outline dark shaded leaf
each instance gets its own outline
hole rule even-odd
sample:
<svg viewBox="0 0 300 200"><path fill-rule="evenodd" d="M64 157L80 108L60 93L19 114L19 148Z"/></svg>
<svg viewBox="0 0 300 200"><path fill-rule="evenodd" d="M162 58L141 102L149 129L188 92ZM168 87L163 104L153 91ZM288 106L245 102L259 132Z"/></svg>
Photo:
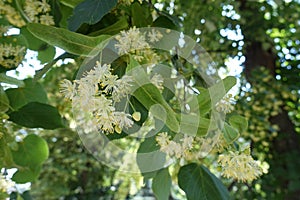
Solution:
<svg viewBox="0 0 300 200"><path fill-rule="evenodd" d="M69 20L69 24L68 26L70 31L75 31L84 23L86 23L90 25L94 24L100 21L104 15L108 13L113 7L115 7L118 1L116 0L86 0L78 4L74 9L74 11L73 15Z"/></svg>
<svg viewBox="0 0 300 200"><path fill-rule="evenodd" d="M178 183L181 189L183 189L187 196L188 200L226 200L230 199L229 194L226 188L220 180L214 175L205 167L194 163L191 163L180 168L178 175Z"/></svg>
<svg viewBox="0 0 300 200"><path fill-rule="evenodd" d="M35 181L38 177L40 173L41 169L41 166L39 166L35 168L37 169L20 169L13 175L12 180L16 182L17 183L21 184L29 182L31 182Z"/></svg>
<svg viewBox="0 0 300 200"><path fill-rule="evenodd" d="M15 110L17 110L30 102L35 102L46 103L48 102L47 95L44 89L41 84L37 82L33 82L33 80L31 79L26 79L25 81L24 79L25 87L13 88L8 89L5 91L10 102L10 106Z"/></svg>
<svg viewBox="0 0 300 200"><path fill-rule="evenodd" d="M53 129L60 128L64 127L61 116L56 108L46 104L35 102L30 102L18 110L9 114L9 120L22 126L24 126L30 128L36 128Z"/></svg>
<svg viewBox="0 0 300 200"><path fill-rule="evenodd" d="M5 92L4 91L2 86L0 84L0 113L3 113L9 110L9 100Z"/></svg>

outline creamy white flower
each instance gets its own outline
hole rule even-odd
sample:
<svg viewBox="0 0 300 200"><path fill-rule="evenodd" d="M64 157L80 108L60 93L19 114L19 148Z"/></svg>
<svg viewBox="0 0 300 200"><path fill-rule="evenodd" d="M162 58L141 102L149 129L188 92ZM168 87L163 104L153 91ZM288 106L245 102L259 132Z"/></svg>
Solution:
<svg viewBox="0 0 300 200"><path fill-rule="evenodd" d="M50 5L45 1L47 0L43 0L40 2L41 1L37 2L38 7L37 10L37 11L41 13L42 12L44 12L45 13L50 11L51 9Z"/></svg>
<svg viewBox="0 0 300 200"><path fill-rule="evenodd" d="M188 150L192 149L193 145L194 137L190 136L186 136L185 134L184 138L181 139L182 143L182 147L184 150Z"/></svg>
<svg viewBox="0 0 300 200"><path fill-rule="evenodd" d="M227 95L217 103L215 107L218 112L223 112L225 114L232 112L234 110L234 106L232 105L233 103L232 95L230 94Z"/></svg>
<svg viewBox="0 0 300 200"><path fill-rule="evenodd" d="M162 76L159 74L154 74L154 75L150 80L151 83L155 85L158 89L162 90L163 88L163 84L164 80Z"/></svg>
<svg viewBox="0 0 300 200"><path fill-rule="evenodd" d="M152 29L150 33L149 31L148 34L149 41L153 43L154 42L158 42L163 36L160 32L154 29Z"/></svg>
<svg viewBox="0 0 300 200"><path fill-rule="evenodd" d="M173 141L170 141L168 145L163 149L161 149L170 156L176 156L174 157L179 158L183 155L183 151L182 148L180 144Z"/></svg>
<svg viewBox="0 0 300 200"><path fill-rule="evenodd" d="M163 133L159 133L156 137L156 140L158 144L162 147L163 147L167 146L170 141L170 137L167 132L161 132Z"/></svg>
<svg viewBox="0 0 300 200"><path fill-rule="evenodd" d="M94 105L93 103L94 108L93 110L97 113L95 114L99 116L104 115L115 111L115 109L112 105L112 100L108 99L103 95L100 96L93 98Z"/></svg>
<svg viewBox="0 0 300 200"><path fill-rule="evenodd" d="M29 1L25 1L25 3L24 10L26 14L29 18L31 20L34 22L37 22L34 20L36 16L37 15L39 14L38 8L38 6L37 2L31 1L33 0L27 0Z"/></svg>
<svg viewBox="0 0 300 200"><path fill-rule="evenodd" d="M233 178L239 181L243 181L243 182L247 181L251 181L257 178L262 175L262 170L259 166L257 162L249 155L243 153L237 152L229 152L228 154L224 154L220 155L218 161L220 164L222 168L222 175L225 177L229 178Z"/></svg>
<svg viewBox="0 0 300 200"><path fill-rule="evenodd" d="M95 83L103 82L104 79L105 81L105 77L109 76L111 74L110 69L110 65L105 64L101 65L100 62L97 61L96 63L96 67L92 71L93 74L91 76L91 81Z"/></svg>
<svg viewBox="0 0 300 200"><path fill-rule="evenodd" d="M118 42L115 46L118 50L119 55L130 53L130 52L142 49L149 48L150 46L146 41L144 34L141 34L139 30L134 27L132 28L131 28L127 31L121 31L120 35L116 36L116 39Z"/></svg>
<svg viewBox="0 0 300 200"><path fill-rule="evenodd" d="M0 38L2 34L3 36L6 32L7 34L7 30L8 31L10 27L8 26L0 25Z"/></svg>
<svg viewBox="0 0 300 200"><path fill-rule="evenodd" d="M115 121L113 113L109 113L98 117L97 119L98 121L97 120L98 124L98 127L104 131L105 132L109 133L113 133L114 131L114 125L115 125L114 121Z"/></svg>
<svg viewBox="0 0 300 200"><path fill-rule="evenodd" d="M182 148L181 144L174 141L170 141L170 137L166 132L162 132L164 133L161 133L156 136L156 140L157 142L160 146L160 151L164 152L165 153L171 157L174 156L177 158L183 157L185 154L185 150L186 149Z"/></svg>
<svg viewBox="0 0 300 200"><path fill-rule="evenodd" d="M76 94L76 85L70 81L66 79L64 79L64 80L60 82L60 91L64 96L67 99L73 99Z"/></svg>
<svg viewBox="0 0 300 200"><path fill-rule="evenodd" d="M84 130L90 130L84 123L85 119L87 124L93 125L96 124L97 129L106 133L121 132L122 128L127 128L133 126L133 120L131 119L131 115L124 112L116 111L114 105L116 101L130 92L132 77L125 75L119 80L118 76L111 73L109 65L102 65L97 61L95 68L92 69L84 74L79 80L75 80L73 85L70 81L64 81L62 85L62 91L66 96L72 100L74 110L77 115L76 119L79 123L80 126L84 127Z"/></svg>
<svg viewBox="0 0 300 200"><path fill-rule="evenodd" d="M110 75L107 76L105 80L103 80L102 84L105 89L104 91L107 93L110 93L115 86L116 86L117 82L118 76L110 74Z"/></svg>
<svg viewBox="0 0 300 200"><path fill-rule="evenodd" d="M8 69L16 67L21 63L24 58L25 54L25 47L19 45L13 46L10 42L9 44L5 43L4 44L0 44L0 65Z"/></svg>
<svg viewBox="0 0 300 200"><path fill-rule="evenodd" d="M6 179L1 173L0 175L0 192L7 193L11 190L11 188L15 187L15 183L10 180Z"/></svg>
<svg viewBox="0 0 300 200"><path fill-rule="evenodd" d="M24 6L24 11L27 16L31 21L31 22L44 24L45 25L52 25L56 24L54 22L53 16L50 15L51 7L46 1L47 0L40 0L42 1L36 0L26 0Z"/></svg>
<svg viewBox="0 0 300 200"><path fill-rule="evenodd" d="M114 119L116 123L121 129L126 128L128 128L132 126L133 125L133 121L130 119L131 115L124 112L114 112Z"/></svg>
<svg viewBox="0 0 300 200"><path fill-rule="evenodd" d="M4 15L7 20L13 25L19 27L21 27L25 25L25 21L22 18L18 11L13 7L9 4L11 2L3 1L4 0L0 1L0 15Z"/></svg>
<svg viewBox="0 0 300 200"><path fill-rule="evenodd" d="M113 86L113 91L112 96L113 100L117 102L121 100L121 98L122 98L128 95L131 91L131 82L133 82L133 80L131 76L124 75L122 78L117 80L114 87Z"/></svg>
<svg viewBox="0 0 300 200"><path fill-rule="evenodd" d="M54 16L52 16L47 13L48 14L42 15L40 16L40 20L39 18L41 24L48 25L54 25L55 23L53 17Z"/></svg>

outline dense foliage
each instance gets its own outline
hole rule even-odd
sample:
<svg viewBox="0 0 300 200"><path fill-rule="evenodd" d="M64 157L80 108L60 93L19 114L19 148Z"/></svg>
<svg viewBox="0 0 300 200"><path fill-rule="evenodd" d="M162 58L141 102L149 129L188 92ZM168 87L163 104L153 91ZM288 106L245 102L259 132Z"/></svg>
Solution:
<svg viewBox="0 0 300 200"><path fill-rule="evenodd" d="M2 174L0 178L0 198L21 199L133 199L139 196L150 196L160 199L297 199L300 193L300 147L299 143L300 125L300 81L300 34L300 2L287 0L266 1L262 0L215 0L209 1L147 0L2 0L0 5L0 165ZM37 69L32 77L20 78L19 72L30 60L25 61L34 51L43 68ZM19 191L20 184L31 182L31 190ZM58 47L65 51L60 55L55 57ZM10 179L10 169L17 170ZM242 73L233 72L243 67ZM239 91L233 89L237 82Z"/></svg>

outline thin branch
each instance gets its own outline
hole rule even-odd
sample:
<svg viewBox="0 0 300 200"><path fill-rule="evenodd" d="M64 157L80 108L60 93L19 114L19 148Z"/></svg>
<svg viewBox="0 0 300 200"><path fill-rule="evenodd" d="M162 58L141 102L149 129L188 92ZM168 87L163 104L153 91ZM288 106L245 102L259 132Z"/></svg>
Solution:
<svg viewBox="0 0 300 200"><path fill-rule="evenodd" d="M56 64L60 59L71 58L73 57L73 55L68 53L65 53L61 55L56 58L52 61L48 63L41 69L36 71L36 73L34 77L33 81L35 81L35 82L42 78L42 76L48 72L52 66Z"/></svg>

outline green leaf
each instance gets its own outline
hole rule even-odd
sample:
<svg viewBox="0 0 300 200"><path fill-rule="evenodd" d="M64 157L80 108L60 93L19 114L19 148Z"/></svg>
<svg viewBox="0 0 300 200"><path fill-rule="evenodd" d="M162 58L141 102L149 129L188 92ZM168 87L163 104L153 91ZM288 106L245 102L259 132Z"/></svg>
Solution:
<svg viewBox="0 0 300 200"><path fill-rule="evenodd" d="M122 17L122 18L113 24L109 26L99 30L91 33L87 35L92 36L97 36L102 34L113 35L120 33L120 31L124 30L124 29L128 28L129 25L126 18L124 17Z"/></svg>
<svg viewBox="0 0 300 200"><path fill-rule="evenodd" d="M47 94L41 84L33 81L32 79L28 79L24 80L25 85L24 87L14 88L7 89L6 92L8 98L10 102L10 106L15 110L17 110L23 106L30 102L33 102L48 103Z"/></svg>
<svg viewBox="0 0 300 200"><path fill-rule="evenodd" d="M74 12L73 16L69 19L69 26L68 26L71 31L75 31L84 23L86 23L90 25L94 24L100 21L104 15L108 13L113 7L115 7L118 1L116 0L85 0L79 4L74 8Z"/></svg>
<svg viewBox="0 0 300 200"><path fill-rule="evenodd" d="M47 48L45 50L39 51L38 52L38 57L37 57L38 59L42 64L52 61L55 56L56 52L54 47L52 46L47 45Z"/></svg>
<svg viewBox="0 0 300 200"><path fill-rule="evenodd" d="M150 12L148 6L145 6L145 4L140 4L139 2L135 2L131 4L132 20L132 25L138 27L146 27L150 24L152 23L152 17Z"/></svg>
<svg viewBox="0 0 300 200"><path fill-rule="evenodd" d="M5 92L4 91L2 86L0 84L0 113L3 113L9 110L9 100Z"/></svg>
<svg viewBox="0 0 300 200"><path fill-rule="evenodd" d="M60 115L56 108L46 104L35 102L30 102L18 110L9 114L9 120L14 122L22 126L24 126L30 128L36 128L53 129L60 128L64 127L61 116Z"/></svg>
<svg viewBox="0 0 300 200"><path fill-rule="evenodd" d="M21 34L28 40L26 41L30 41L27 46L30 49L36 51L38 51L38 59L42 62L40 63L45 63L50 61L53 60L53 59L55 55L55 49L54 47L49 45L45 42L44 41L39 39L33 35L30 31L28 31L27 27L22 27L21 30Z"/></svg>
<svg viewBox="0 0 300 200"><path fill-rule="evenodd" d="M0 82L9 84L14 85L18 85L16 86L23 87L25 85L23 81L12 77L8 76L4 73L0 73Z"/></svg>
<svg viewBox="0 0 300 200"><path fill-rule="evenodd" d="M159 90L152 84L144 84L146 85L141 85L133 94L138 100L138 101L142 103L145 108L152 113L155 118L161 120L166 123L166 124L172 131L177 132L179 131L179 124L176 118L176 114L163 98L163 97Z"/></svg>
<svg viewBox="0 0 300 200"><path fill-rule="evenodd" d="M185 114L181 113L181 114L177 116L180 117L180 133L181 133L193 136L203 136L207 134L208 130L212 130L217 129L216 123L212 123L214 122L210 119L209 119L195 115L189 114Z"/></svg>
<svg viewBox="0 0 300 200"><path fill-rule="evenodd" d="M59 27L62 28L63 28L67 29L68 23L68 19L73 13L73 8L69 7L71 6L64 5L66 4L61 4L60 7L62 15L62 19L60 21ZM62 3L62 1L60 2Z"/></svg>
<svg viewBox="0 0 300 200"><path fill-rule="evenodd" d="M43 41L39 39L33 35L31 34L33 33L29 32L27 27L22 27L20 31L21 35L22 35L28 40L26 41L30 41L27 46L28 48L32 50L37 51L44 49L45 49L45 45L46 47L47 45L48 44Z"/></svg>
<svg viewBox="0 0 300 200"><path fill-rule="evenodd" d="M33 200L32 196L30 195L30 191L26 191L24 192L21 194L20 194L23 199L24 200Z"/></svg>
<svg viewBox="0 0 300 200"><path fill-rule="evenodd" d="M213 86L209 87L209 90L210 96L212 100L212 105L214 105L220 101L232 87L236 85L236 78L232 76L227 76L227 77L222 80L221 80L215 84Z"/></svg>
<svg viewBox="0 0 300 200"><path fill-rule="evenodd" d="M171 15L167 12L165 11L159 11L160 17L157 18L164 17L165 17L169 19L172 23L173 24L175 25L175 29L178 29L180 26L180 20L177 16ZM160 27L169 28L168 26L164 27L166 26L162 26Z"/></svg>
<svg viewBox="0 0 300 200"><path fill-rule="evenodd" d="M88 56L92 51L97 53L104 48L106 44L105 41L111 36L106 35L102 35L95 37L91 37L69 31L65 29L48 26L40 24L33 23L27 25L28 30L35 36L51 45L59 47L70 53L77 55L81 55Z"/></svg>
<svg viewBox="0 0 300 200"><path fill-rule="evenodd" d="M203 116L208 113L211 109L212 105L211 106L211 101L209 91L208 89L198 87L197 89L199 90L200 94L198 95L198 99L199 105L200 115ZM192 108L193 110L193 107Z"/></svg>
<svg viewBox="0 0 300 200"><path fill-rule="evenodd" d="M173 23L175 22L168 17L166 16L160 16L153 22L152 27L162 27L171 29L176 30L180 28Z"/></svg>
<svg viewBox="0 0 300 200"><path fill-rule="evenodd" d="M223 134L224 132L224 137L227 143L229 144L235 141L239 136L239 132L234 128L226 123L224 125Z"/></svg>
<svg viewBox="0 0 300 200"><path fill-rule="evenodd" d="M126 71L127 73L131 71L129 70L133 70L135 67L141 66L139 62L134 59L132 55L129 55L130 60L128 65L127 66Z"/></svg>
<svg viewBox="0 0 300 200"><path fill-rule="evenodd" d="M120 134L115 132L114 134L109 134L105 136L110 140L120 139L128 136L128 135L136 133L143 125L143 124L148 117L148 111L135 97L131 96L130 101L131 102L129 105L129 113L132 114L136 111L141 113L141 117L140 121L135 121L135 122L132 127L129 128L122 131ZM133 107L134 105L134 109Z"/></svg>
<svg viewBox="0 0 300 200"><path fill-rule="evenodd" d="M51 16L55 17L54 18L54 21L56 26L59 26L59 24L62 18L62 12L61 14L60 3L59 5L60 1L58 0L52 0L48 1L48 3L51 7L51 13L50 11Z"/></svg>
<svg viewBox="0 0 300 200"><path fill-rule="evenodd" d="M218 178L209 171L206 167L192 163L180 168L178 175L178 183L180 187L186 194L188 200L226 200L230 199L229 194L226 188Z"/></svg>
<svg viewBox="0 0 300 200"><path fill-rule="evenodd" d="M19 142L18 141L18 145L17 150L11 150L12 155L15 163L20 166L34 168L39 165L43 163L48 157L49 155L49 151L47 143L44 139L34 134L30 134L25 137L23 141Z"/></svg>
<svg viewBox="0 0 300 200"><path fill-rule="evenodd" d="M137 67L130 71L129 75L133 75L132 76L134 80L133 91L134 91L132 95L133 95L149 112L151 108L151 112L155 118L160 120L164 122L172 131L177 132L179 131L179 122L177 121L176 114L164 99L158 88L151 83L150 82L148 77L143 68Z"/></svg>
<svg viewBox="0 0 300 200"><path fill-rule="evenodd" d="M231 115L229 118L229 124L233 127L239 131L239 133L243 133L247 128L248 127L248 123L246 118L240 115L234 114L236 115Z"/></svg>
<svg viewBox="0 0 300 200"><path fill-rule="evenodd" d="M169 199L171 184L171 177L169 173L168 168L164 168L164 169L159 170L153 180L152 184L152 188L157 200L167 200Z"/></svg>
<svg viewBox="0 0 300 200"><path fill-rule="evenodd" d="M31 182L35 181L38 177L40 173L41 169L41 166L38 166L34 169L28 169L26 168L18 169L18 171L13 175L12 180L16 182L17 183L21 184L29 182Z"/></svg>
<svg viewBox="0 0 300 200"><path fill-rule="evenodd" d="M29 42L31 41L27 41L27 39L22 35L7 35L9 36L4 36L0 37L0 43L7 43L12 45L13 46L19 45L23 46L27 46L28 42Z"/></svg>
<svg viewBox="0 0 300 200"><path fill-rule="evenodd" d="M165 157L166 157L165 153L159 151L159 147L156 142L155 137L155 131L153 130L147 134L146 138L141 144L137 152L137 163L141 172L145 179L149 179L155 177L156 174L158 170L164 167L165 163Z"/></svg>
<svg viewBox="0 0 300 200"><path fill-rule="evenodd" d="M229 76L225 78L207 89L198 87L197 89L201 92L200 93L198 96L199 107L201 116L203 116L211 110L212 106L216 105L216 103L220 101L226 94L236 83L236 78L232 76Z"/></svg>

